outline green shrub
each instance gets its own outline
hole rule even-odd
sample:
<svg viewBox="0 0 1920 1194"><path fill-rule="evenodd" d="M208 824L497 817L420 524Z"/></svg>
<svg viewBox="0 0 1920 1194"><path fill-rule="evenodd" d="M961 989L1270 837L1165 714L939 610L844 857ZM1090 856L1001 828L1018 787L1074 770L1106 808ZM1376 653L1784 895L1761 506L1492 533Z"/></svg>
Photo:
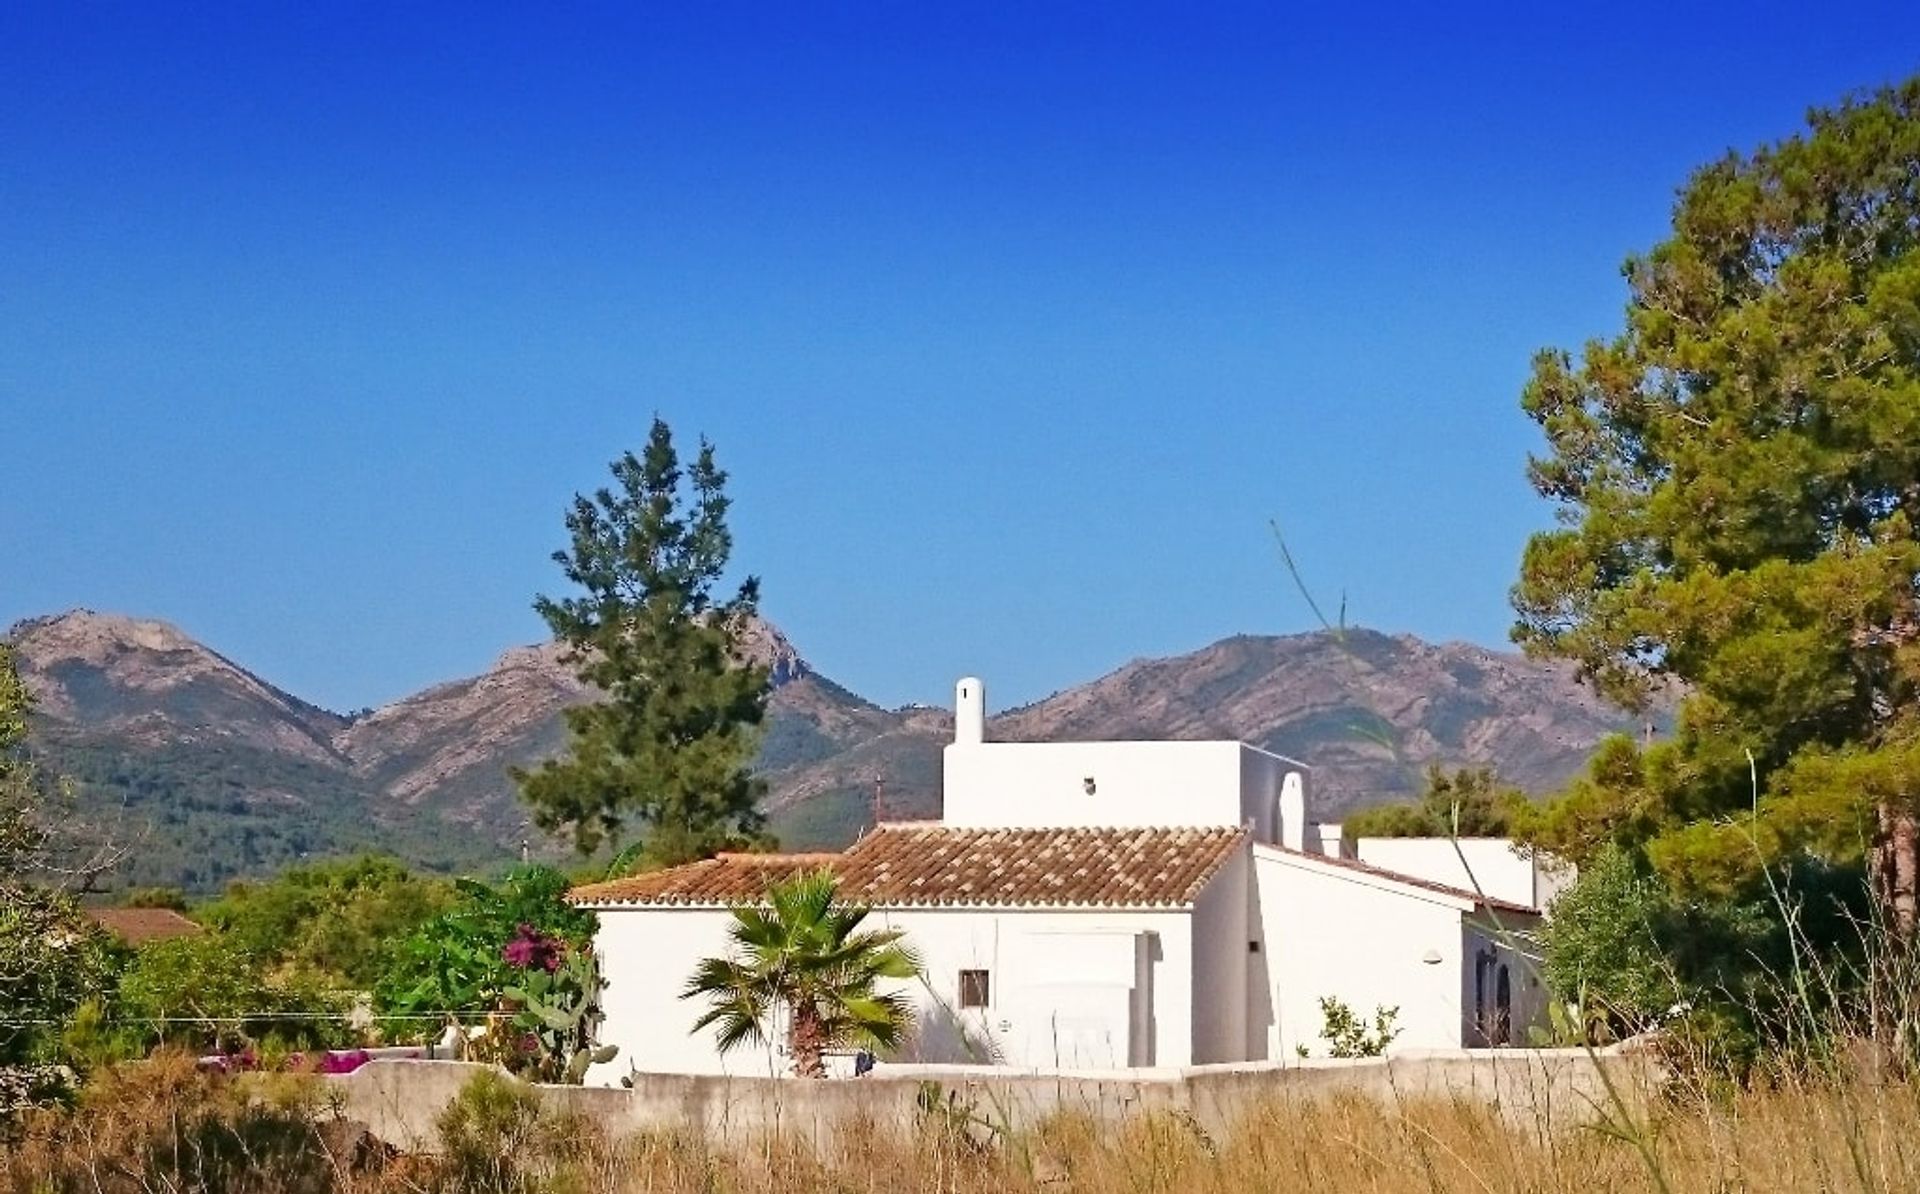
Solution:
<svg viewBox="0 0 1920 1194"><path fill-rule="evenodd" d="M101 1067L143 1056L146 1051L146 1036L138 1027L115 1022L107 1004L100 999L89 999L79 1005L61 1035L59 1049L62 1062L83 1074Z"/></svg>
<svg viewBox="0 0 1920 1194"><path fill-rule="evenodd" d="M62 892L19 885L0 879L0 1065L49 1060L54 1055L57 1041L69 1018L84 1001L112 988L117 959L109 938Z"/></svg>
<svg viewBox="0 0 1920 1194"><path fill-rule="evenodd" d="M348 1000L310 975L292 975L270 980L257 957L240 943L216 932L151 943L138 951L120 983L118 1017L126 1026L139 1030L148 1042L200 1050L213 1049L237 1052L250 1045L267 1043L286 1048L313 1048L343 1042L347 1031L340 1019Z"/></svg>
<svg viewBox="0 0 1920 1194"><path fill-rule="evenodd" d="M186 894L178 887L159 886L155 887L139 887L129 890L121 902L127 908L153 908L170 910L183 913L187 912L189 906Z"/></svg>
<svg viewBox="0 0 1920 1194"><path fill-rule="evenodd" d="M420 926L452 905L453 889L447 881L418 876L394 859L371 856L292 867L270 880L231 883L223 897L199 908L199 920L220 930L272 965L319 972L337 985L366 990L378 983L394 949Z"/></svg>
<svg viewBox="0 0 1920 1194"><path fill-rule="evenodd" d="M569 880L559 871L544 866L516 867L498 887L463 879L457 881L455 906L420 926L395 952L391 965L374 989L374 1006L396 1033L431 1035L440 1025L428 1017L448 1012L477 1017L500 1009L507 989L522 983L522 969L508 960L508 947L519 938L549 939L570 950L589 947L595 924L593 916L564 902Z"/></svg>
<svg viewBox="0 0 1920 1194"><path fill-rule="evenodd" d="M1628 853L1616 846L1606 846L1583 868L1576 882L1555 901L1553 917L1541 929L1545 979L1557 998L1581 1007L1590 1034L1600 1040L1630 1035L1651 1024L1680 998L1676 978L1657 936L1662 925L1674 914L1669 896L1656 879L1642 871Z"/></svg>
<svg viewBox="0 0 1920 1194"><path fill-rule="evenodd" d="M1350 814L1343 824L1347 837L1508 837L1533 811L1523 791L1500 783L1491 768L1462 768L1450 774L1436 765L1428 768L1423 794L1411 801L1377 806Z"/></svg>
<svg viewBox="0 0 1920 1194"><path fill-rule="evenodd" d="M1324 996L1318 999L1323 1016L1322 1038L1328 1041L1330 1057L1347 1059L1379 1057L1399 1034L1396 1022L1400 1008L1376 1007L1371 1026L1364 1022L1341 1000L1335 997Z"/></svg>
<svg viewBox="0 0 1920 1194"><path fill-rule="evenodd" d="M538 1094L532 1087L492 1071L483 1071L468 1081L435 1120L440 1142L441 1174L447 1188L473 1194L534 1194L542 1187L535 1173L545 1150L544 1118Z"/></svg>

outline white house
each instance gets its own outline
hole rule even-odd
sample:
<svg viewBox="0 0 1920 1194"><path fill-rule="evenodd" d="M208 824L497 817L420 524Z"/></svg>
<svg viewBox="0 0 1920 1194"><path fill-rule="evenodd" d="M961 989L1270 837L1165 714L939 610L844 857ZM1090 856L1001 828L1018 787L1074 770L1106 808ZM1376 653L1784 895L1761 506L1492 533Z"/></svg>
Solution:
<svg viewBox="0 0 1920 1194"><path fill-rule="evenodd" d="M833 870L846 897L872 907L874 922L901 929L925 962L924 980L910 987L917 1013L916 1039L900 1059L1090 1069L1282 1059L1326 1052L1321 997L1336 997L1365 1019L1378 1007L1398 1008L1395 1049L1476 1046L1519 1041L1544 1010L1544 995L1525 944L1541 903L1520 877L1525 859L1486 852L1491 881L1459 883L1460 856L1418 851L1395 870L1353 853L1334 827L1310 823L1312 776L1306 765L1235 741L1007 743L985 741L984 691L972 678L958 685L956 739L944 752L944 820L880 825L840 854L732 855L576 889L571 898L600 915L595 945L606 982L600 1038L621 1051L588 1079L611 1084L629 1072L784 1073L788 1063L775 1049L720 1055L710 1034L686 1031L703 1007L678 997L699 959L724 953L730 905L756 898L770 881L813 867Z"/></svg>

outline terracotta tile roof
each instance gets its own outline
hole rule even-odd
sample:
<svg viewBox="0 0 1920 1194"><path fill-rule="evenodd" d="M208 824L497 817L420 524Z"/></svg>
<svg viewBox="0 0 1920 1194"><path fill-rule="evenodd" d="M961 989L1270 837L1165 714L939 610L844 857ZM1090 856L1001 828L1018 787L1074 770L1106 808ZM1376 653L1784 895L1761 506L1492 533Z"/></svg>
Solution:
<svg viewBox="0 0 1920 1194"><path fill-rule="evenodd" d="M1497 911L1535 916L1539 915L1539 910L1530 906L1479 894L1473 891L1386 869L1358 860L1275 846L1263 847L1289 856L1308 859L1316 863L1371 875L1406 885L1468 901Z"/></svg>
<svg viewBox="0 0 1920 1194"><path fill-rule="evenodd" d="M200 925L175 910L159 908L95 907L87 909L87 913L95 922L127 943L136 946L152 941L195 935L203 931Z"/></svg>
<svg viewBox="0 0 1920 1194"><path fill-rule="evenodd" d="M838 854L761 854L723 853L717 857L670 868L578 887L567 894L574 903L621 903L687 905L725 904L755 899L771 884L805 870L831 867L843 857Z"/></svg>
<svg viewBox="0 0 1920 1194"><path fill-rule="evenodd" d="M1187 906L1246 838L1245 830L1227 828L1056 829L966 829L911 823L880 826L840 855L729 855L664 871L578 888L569 894L575 902L592 904L711 905L753 899L771 882L815 866L833 870L847 899L874 906Z"/></svg>

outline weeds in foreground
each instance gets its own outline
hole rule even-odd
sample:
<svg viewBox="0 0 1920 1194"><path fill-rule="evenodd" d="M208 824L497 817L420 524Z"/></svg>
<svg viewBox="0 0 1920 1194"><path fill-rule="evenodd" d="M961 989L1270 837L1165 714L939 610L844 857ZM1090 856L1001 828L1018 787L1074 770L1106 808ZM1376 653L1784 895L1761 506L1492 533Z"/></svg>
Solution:
<svg viewBox="0 0 1920 1194"><path fill-rule="evenodd" d="M1057 1114L1017 1133L1019 1140L987 1140L935 1116L850 1120L814 1143L791 1137L744 1140L732 1147L687 1131L611 1135L602 1124L492 1074L470 1085L440 1116L437 1153L406 1156L372 1142L340 1120L313 1080L280 1085L197 1074L178 1059L102 1071L72 1110L39 1114L0 1162L0 1190L38 1193L185 1194L762 1194L791 1191L1106 1192L1225 1194L1294 1190L1437 1191L1640 1191L1658 1188L1635 1141L1605 1128L1482 1100L1352 1092L1278 1095L1255 1102L1232 1123L1204 1125L1187 1111L1146 1111L1109 1124L1082 1113ZM1676 1190L1887 1191L1920 1188L1920 1086L1863 1075L1783 1079L1712 1101L1651 1104L1642 1135L1664 1183Z"/></svg>

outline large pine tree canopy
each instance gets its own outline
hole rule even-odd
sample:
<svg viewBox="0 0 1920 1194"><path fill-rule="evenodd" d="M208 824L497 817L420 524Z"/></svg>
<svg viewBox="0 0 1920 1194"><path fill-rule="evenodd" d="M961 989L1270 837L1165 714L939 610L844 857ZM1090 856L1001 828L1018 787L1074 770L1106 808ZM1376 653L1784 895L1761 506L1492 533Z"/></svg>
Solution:
<svg viewBox="0 0 1920 1194"><path fill-rule="evenodd" d="M1911 818L1920 792L1920 323L1920 79L1811 113L1803 133L1749 154L1732 153L1696 172L1677 195L1671 237L1625 267L1630 294L1624 330L1611 339L1538 355L1522 404L1544 432L1548 448L1530 467L1535 490L1558 505L1560 526L1530 541L1514 593L1516 639L1533 655L1572 659L1605 692L1634 707L1663 685L1683 694L1674 738L1646 748L1615 740L1545 816L1540 842L1580 858L1613 841L1639 848L1677 891L1721 895L1752 890L1770 863L1807 859L1842 868L1865 860L1890 813Z"/></svg>

